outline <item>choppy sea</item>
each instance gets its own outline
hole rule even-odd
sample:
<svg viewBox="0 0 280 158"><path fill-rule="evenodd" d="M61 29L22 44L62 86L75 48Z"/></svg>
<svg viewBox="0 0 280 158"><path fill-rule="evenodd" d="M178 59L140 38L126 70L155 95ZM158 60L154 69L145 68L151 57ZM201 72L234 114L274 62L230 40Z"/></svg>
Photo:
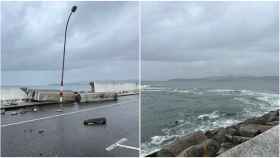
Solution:
<svg viewBox="0 0 280 158"><path fill-rule="evenodd" d="M142 154L145 155L158 150L164 145L173 142L178 137L200 130L204 131L215 128L228 126L234 124L251 117L262 115L267 112L279 108L278 77L249 77L245 78L235 78L184 80L156 81L149 81L143 82L143 88L141 101L142 105L141 126Z"/></svg>

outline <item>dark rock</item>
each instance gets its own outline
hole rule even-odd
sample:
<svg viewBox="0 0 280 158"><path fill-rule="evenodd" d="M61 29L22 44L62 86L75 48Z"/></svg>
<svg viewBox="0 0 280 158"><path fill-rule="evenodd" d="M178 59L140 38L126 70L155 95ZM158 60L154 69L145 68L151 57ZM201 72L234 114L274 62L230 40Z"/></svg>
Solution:
<svg viewBox="0 0 280 158"><path fill-rule="evenodd" d="M173 157L177 156L175 155L169 151L165 149L161 149L161 150L157 152L154 154L149 155L146 157Z"/></svg>
<svg viewBox="0 0 280 158"><path fill-rule="evenodd" d="M1 110L1 115L5 115L5 110Z"/></svg>
<svg viewBox="0 0 280 158"><path fill-rule="evenodd" d="M218 151L219 151L220 145L218 142L212 139L207 139L207 140L200 144L196 145L194 145L184 150L179 156L188 157L198 157L205 156L207 157L212 156L216 156Z"/></svg>
<svg viewBox="0 0 280 158"><path fill-rule="evenodd" d="M238 134L238 129L237 129L233 127L226 127L225 130L226 130L226 134L230 135L234 135Z"/></svg>
<svg viewBox="0 0 280 158"><path fill-rule="evenodd" d="M222 143L220 148L218 152L217 151L217 155L219 155L224 152L230 149L236 145L234 144L229 142L226 142Z"/></svg>
<svg viewBox="0 0 280 158"><path fill-rule="evenodd" d="M265 125L275 126L279 124L279 123L278 119L277 121L267 122Z"/></svg>
<svg viewBox="0 0 280 158"><path fill-rule="evenodd" d="M244 137L253 137L259 134L264 132L265 131L271 128L273 126L265 125L253 124L249 124L247 125L241 125L239 129L239 134Z"/></svg>
<svg viewBox="0 0 280 158"><path fill-rule="evenodd" d="M264 115L260 117L256 117L245 120L242 124L267 124L265 123L279 120L279 110L275 110L277 111L270 111L269 113L265 114Z"/></svg>
<svg viewBox="0 0 280 158"><path fill-rule="evenodd" d="M23 110L18 113L23 114L24 114L28 111Z"/></svg>
<svg viewBox="0 0 280 158"><path fill-rule="evenodd" d="M44 133L44 130L39 130L38 133L40 134Z"/></svg>
<svg viewBox="0 0 280 158"><path fill-rule="evenodd" d="M12 112L11 115L17 115L19 113L17 112Z"/></svg>
<svg viewBox="0 0 280 158"><path fill-rule="evenodd" d="M223 142L225 142L226 138L225 136L227 131L226 130L225 128L220 128L216 135L215 135L211 138L213 139L220 143L221 144Z"/></svg>
<svg viewBox="0 0 280 158"><path fill-rule="evenodd" d="M227 142L228 141L229 141L233 143L234 144L239 144L249 140L251 138L249 137L236 136L226 135Z"/></svg>
<svg viewBox="0 0 280 158"><path fill-rule="evenodd" d="M208 138L211 138L218 133L221 128L216 128L218 129L214 129L206 131L205 134Z"/></svg>
<svg viewBox="0 0 280 158"><path fill-rule="evenodd" d="M231 148L235 146L235 144L229 142L225 142L221 144L221 147L227 148L227 149Z"/></svg>
<svg viewBox="0 0 280 158"><path fill-rule="evenodd" d="M279 121L279 111L271 111L270 113L269 111L267 118L268 116L267 121L267 122L278 121Z"/></svg>
<svg viewBox="0 0 280 158"><path fill-rule="evenodd" d="M189 135L184 136L176 139L174 143L167 145L164 146L163 149L164 150L168 151L168 153L172 153L173 155L177 155L185 149L193 145L199 144L200 143L206 140L207 138L202 131L197 131L199 132L195 132Z"/></svg>

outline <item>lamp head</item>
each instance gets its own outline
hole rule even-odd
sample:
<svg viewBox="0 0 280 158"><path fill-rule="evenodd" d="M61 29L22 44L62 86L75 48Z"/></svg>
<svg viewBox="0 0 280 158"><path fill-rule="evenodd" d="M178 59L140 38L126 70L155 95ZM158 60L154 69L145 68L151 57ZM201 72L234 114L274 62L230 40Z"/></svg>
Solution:
<svg viewBox="0 0 280 158"><path fill-rule="evenodd" d="M73 12L75 12L77 10L77 6L73 6L71 10Z"/></svg>

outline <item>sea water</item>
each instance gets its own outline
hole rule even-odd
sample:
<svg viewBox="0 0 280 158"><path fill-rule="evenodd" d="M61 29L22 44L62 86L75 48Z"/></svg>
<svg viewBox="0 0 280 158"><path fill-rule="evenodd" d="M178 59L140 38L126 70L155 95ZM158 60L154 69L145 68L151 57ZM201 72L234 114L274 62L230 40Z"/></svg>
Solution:
<svg viewBox="0 0 280 158"><path fill-rule="evenodd" d="M141 119L142 123L141 126L142 154L145 155L158 150L164 145L173 142L176 138L199 130L204 131L215 128L228 126L234 124L251 117L263 115L265 113L279 108L278 85L278 77L249 77L245 78L236 78L184 80L156 81L143 81L143 86L141 102L142 104Z"/></svg>

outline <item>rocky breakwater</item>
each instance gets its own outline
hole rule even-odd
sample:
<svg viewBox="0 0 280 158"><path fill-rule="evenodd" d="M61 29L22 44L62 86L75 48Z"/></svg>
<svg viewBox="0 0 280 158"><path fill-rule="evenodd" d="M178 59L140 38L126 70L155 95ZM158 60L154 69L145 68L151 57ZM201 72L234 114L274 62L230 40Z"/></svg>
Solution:
<svg viewBox="0 0 280 158"><path fill-rule="evenodd" d="M161 150L146 156L149 157L196 157L209 156L207 157L217 156L233 147L242 143L250 139L279 124L279 110L275 110L277 111L272 111L260 117L251 118L237 124L231 125L233 126L224 127L206 131L207 132L198 131L188 135L181 137L177 138L173 143L163 146Z"/></svg>

